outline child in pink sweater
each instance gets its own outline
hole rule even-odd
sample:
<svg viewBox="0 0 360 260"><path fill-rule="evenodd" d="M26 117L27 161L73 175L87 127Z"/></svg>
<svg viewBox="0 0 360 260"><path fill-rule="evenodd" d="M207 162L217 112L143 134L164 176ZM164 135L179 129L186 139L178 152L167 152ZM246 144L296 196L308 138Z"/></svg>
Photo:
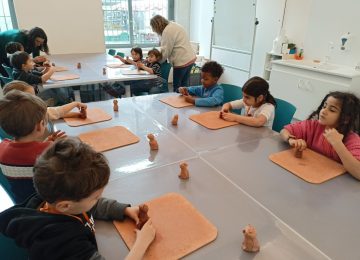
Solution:
<svg viewBox="0 0 360 260"><path fill-rule="evenodd" d="M340 92L330 92L323 100L317 110L312 113L307 120L287 125L280 133L284 141L286 141L292 146L302 151L308 147L313 150L322 154L332 159L342 163L347 171L356 178L360 180L360 139L359 135L360 107L360 103L359 98L350 93Z"/></svg>

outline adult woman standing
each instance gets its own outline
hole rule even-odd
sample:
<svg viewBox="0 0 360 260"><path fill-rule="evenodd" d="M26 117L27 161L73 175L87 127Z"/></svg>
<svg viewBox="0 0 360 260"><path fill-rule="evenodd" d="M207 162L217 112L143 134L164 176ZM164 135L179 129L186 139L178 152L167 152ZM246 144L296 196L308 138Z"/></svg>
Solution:
<svg viewBox="0 0 360 260"><path fill-rule="evenodd" d="M6 44L10 42L18 42L22 44L26 52L30 54L35 58L34 60L36 63L45 61L46 58L40 56L40 51L44 52L49 55L49 49L47 43L47 36L43 29L37 27L33 27L30 31L22 30L17 30L19 29L5 31L0 33L0 63L9 65L9 62L5 48ZM2 75L7 75L5 71L0 65L0 71Z"/></svg>
<svg viewBox="0 0 360 260"><path fill-rule="evenodd" d="M160 15L156 15L149 21L153 31L157 33L161 37L160 46L162 55L164 60L168 59L173 66L173 83L174 91L178 92L177 91L180 86L189 86L190 71L196 59L196 56L192 48L187 34L183 27L176 23L168 21L167 19Z"/></svg>

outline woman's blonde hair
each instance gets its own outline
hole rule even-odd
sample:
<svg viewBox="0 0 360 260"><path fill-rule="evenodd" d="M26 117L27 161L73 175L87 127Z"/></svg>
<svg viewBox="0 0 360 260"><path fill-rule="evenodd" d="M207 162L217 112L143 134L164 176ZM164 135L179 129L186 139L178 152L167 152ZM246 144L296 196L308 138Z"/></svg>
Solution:
<svg viewBox="0 0 360 260"><path fill-rule="evenodd" d="M150 24L151 26L153 31L160 35L162 35L162 33L167 25L169 24L169 21L167 19L160 15L156 15L150 20Z"/></svg>

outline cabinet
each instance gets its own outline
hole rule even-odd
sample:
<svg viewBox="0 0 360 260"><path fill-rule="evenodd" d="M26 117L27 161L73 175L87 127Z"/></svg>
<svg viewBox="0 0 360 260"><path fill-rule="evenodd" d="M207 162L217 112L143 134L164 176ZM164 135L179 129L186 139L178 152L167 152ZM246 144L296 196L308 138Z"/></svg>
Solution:
<svg viewBox="0 0 360 260"><path fill-rule="evenodd" d="M269 80L270 79L270 75L272 67L272 61L279 60L281 60L283 55L281 54L277 54L269 52L267 52L265 56L265 60L264 67L263 77L265 80Z"/></svg>
<svg viewBox="0 0 360 260"><path fill-rule="evenodd" d="M332 91L348 91L360 95L360 73L350 68L347 71L344 67L334 66L331 68L339 68L331 70L319 69L307 65L302 67L292 65L299 65L292 61L284 61L276 61L272 63L272 70L270 80L270 92L274 97L286 100L296 106L297 110L294 116L296 119L303 120L307 118L320 104L325 95Z"/></svg>

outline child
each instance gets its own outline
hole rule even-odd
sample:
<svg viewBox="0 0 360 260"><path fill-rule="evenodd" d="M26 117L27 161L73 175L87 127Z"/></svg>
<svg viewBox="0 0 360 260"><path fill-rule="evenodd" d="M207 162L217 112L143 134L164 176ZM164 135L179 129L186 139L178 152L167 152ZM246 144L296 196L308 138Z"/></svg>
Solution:
<svg viewBox="0 0 360 260"><path fill-rule="evenodd" d="M56 120L61 118L78 117L79 117L80 113L78 112L71 112L71 110L73 110L76 106L79 110L82 108L86 110L87 109L87 105L79 102L72 102L70 103L62 106L54 107L47 107L47 114L49 119L52 120ZM3 89L3 94L5 95L9 92L13 90L17 90L35 95L34 88L30 85L25 82L16 80L13 81L5 85Z"/></svg>
<svg viewBox="0 0 360 260"><path fill-rule="evenodd" d="M14 140L5 139L0 144L0 166L3 173L7 178L10 184L14 196L15 202L19 203L23 201L35 191L33 187L32 177L33 175L32 168L38 155L39 155L50 145L52 141L63 136L64 132L57 131L44 142L35 141L44 135L46 124L46 104L39 98L30 94L21 92L17 90L13 90L5 95L0 101L0 124L5 132L14 137Z"/></svg>
<svg viewBox="0 0 360 260"><path fill-rule="evenodd" d="M360 141L359 134L360 128L359 124L360 118L360 105L359 98L350 93L342 92L330 92L322 101L319 107L309 116L308 120L303 121L287 125L280 133L282 138L292 146L301 151L308 147L332 159L342 163L347 171L356 178L360 180Z"/></svg>
<svg viewBox="0 0 360 260"><path fill-rule="evenodd" d="M148 52L148 57L145 64L140 61L136 62L137 67L157 76L157 79L152 79L140 81L131 81L130 86L132 94L138 95L142 92L147 92L151 94L161 93L161 89L163 84L165 80L162 78L161 71L161 66L158 60L161 60L162 56L160 51L154 48Z"/></svg>
<svg viewBox="0 0 360 260"><path fill-rule="evenodd" d="M179 87L179 93L185 96L186 101L196 105L196 106L209 107L221 105L223 103L224 95L223 88L217 84L220 77L223 73L223 67L215 61L209 61L204 64L201 69L201 78L202 86L184 87ZM195 95L197 98L192 97L191 95Z"/></svg>
<svg viewBox="0 0 360 260"><path fill-rule="evenodd" d="M143 62L143 56L142 49L139 47L135 47L131 49L131 55L132 59L128 59L130 58L128 57L127 56L125 60L123 57L116 55L113 57L120 59L123 63L128 64L137 65L138 62Z"/></svg>
<svg viewBox="0 0 360 260"><path fill-rule="evenodd" d="M227 121L233 121L250 126L259 127L265 126L271 128L273 124L276 102L274 98L269 91L269 85L266 80L259 77L252 77L245 83L242 89L243 95L242 99L230 102L223 105L221 113L222 113L222 118ZM242 115L238 115L229 111L233 109L240 109L245 108Z"/></svg>
<svg viewBox="0 0 360 260"><path fill-rule="evenodd" d="M24 52L24 48L22 44L18 42L10 42L6 44L5 48L8 58L13 54L18 51Z"/></svg>
<svg viewBox="0 0 360 260"><path fill-rule="evenodd" d="M122 220L127 216L138 223L139 206L132 207L128 204L122 204L114 200L101 198L102 193L109 179L110 169L104 155L95 151L89 146L76 138L66 138L58 141L39 157L34 167L34 183L37 193L21 205L14 206L0 214L0 232L14 239L22 247L27 248L30 259L104 259L98 252L95 236L94 219L111 220ZM155 237L155 231L150 218L140 230L136 230L137 238L126 259L142 259L144 253Z"/></svg>
<svg viewBox="0 0 360 260"><path fill-rule="evenodd" d="M20 80L34 86L35 92L40 97L44 100L54 99L56 104L59 103L64 104L68 102L68 97L64 89L50 89L44 90L39 93L39 89L37 85L44 83L52 76L55 71L54 67L50 65L45 67L45 68L41 73L33 69L35 64L28 53L24 52L15 52L10 58L10 62L13 67L13 78L16 80Z"/></svg>

